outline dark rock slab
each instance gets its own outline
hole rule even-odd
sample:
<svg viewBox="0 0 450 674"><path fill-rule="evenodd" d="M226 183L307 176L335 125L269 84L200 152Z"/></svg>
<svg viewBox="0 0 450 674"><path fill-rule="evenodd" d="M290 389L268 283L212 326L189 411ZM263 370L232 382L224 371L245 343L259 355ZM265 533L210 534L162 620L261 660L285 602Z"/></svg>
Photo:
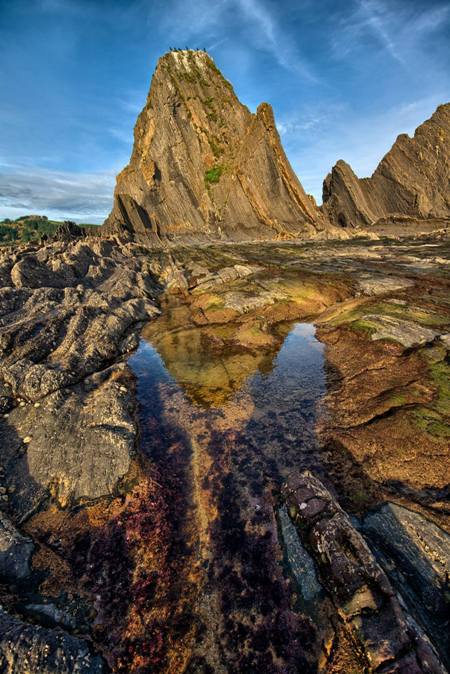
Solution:
<svg viewBox="0 0 450 674"><path fill-rule="evenodd" d="M26 623L19 619L10 615L0 607L0 673L9 674L104 674L108 671L101 657L91 653L88 642L69 635L59 630L48 629Z"/></svg>
<svg viewBox="0 0 450 674"><path fill-rule="evenodd" d="M331 494L318 479L307 471L283 489L289 513L299 532L301 539L313 557L320 572L320 577L349 633L366 660L368 671L442 674L445 670L427 636L405 611L387 577L359 532L354 527L348 517Z"/></svg>
<svg viewBox="0 0 450 674"><path fill-rule="evenodd" d="M24 615L33 619L45 626L52 627L60 626L71 631L77 627L77 621L75 616L68 611L58 607L53 603L32 603L25 606L23 610Z"/></svg>
<svg viewBox="0 0 450 674"><path fill-rule="evenodd" d="M446 665L450 666L450 597L449 588L450 566L450 536L439 527L418 513L393 503L387 503L378 510L370 513L363 520L362 531L370 542L379 560L395 586L398 588L415 617L423 624L438 647Z"/></svg>
<svg viewBox="0 0 450 674"><path fill-rule="evenodd" d="M334 610L332 604L319 579L316 570L314 560L302 543L295 526L290 518L285 505L278 512L279 524L287 563L289 567L289 572L294 579L298 590L298 609L311 619L315 627L318 647L317 660L321 666L320 671L326 666L327 657L331 651L336 635L335 625L333 623Z"/></svg>
<svg viewBox="0 0 450 674"><path fill-rule="evenodd" d="M34 546L31 540L20 533L9 520L4 513L0 512L0 578L12 582L25 579L30 573L30 560Z"/></svg>

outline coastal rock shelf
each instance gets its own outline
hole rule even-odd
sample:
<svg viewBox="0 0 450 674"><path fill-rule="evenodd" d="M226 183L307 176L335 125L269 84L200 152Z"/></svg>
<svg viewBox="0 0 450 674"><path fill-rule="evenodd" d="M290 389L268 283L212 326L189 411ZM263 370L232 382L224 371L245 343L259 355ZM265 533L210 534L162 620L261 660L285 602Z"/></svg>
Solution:
<svg viewBox="0 0 450 674"><path fill-rule="evenodd" d="M291 481L283 491L290 515L318 567L323 584L329 593L340 617L355 643L355 647L362 652L366 661L366 668L372 671L418 673L423 672L439 674L446 671L429 641L421 629L403 609L402 604L363 538L323 484L308 472ZM446 550L447 558L450 551L450 545L447 541Z"/></svg>
<svg viewBox="0 0 450 674"><path fill-rule="evenodd" d="M0 476L0 619L6 635L0 642L0 664L8 674L18 674L27 665L31 674L81 672L254 673L443 672L448 664L448 473L448 351L449 347L448 244L445 240L323 242L312 245L291 242L199 245L155 250L119 237L87 237L8 250L0 260L2 278L0 330L1 361Z"/></svg>
<svg viewBox="0 0 450 674"><path fill-rule="evenodd" d="M370 178L358 179L348 165L339 161L325 180L322 207L306 193L284 153L271 106L263 102L254 113L243 105L206 50L172 49L157 64L146 103L136 122L131 160L117 177L111 213L102 227L50 220L44 215L29 215L0 222L0 674L444 674L450 665L450 463L450 323L449 166L450 104L442 105L411 137L401 135Z"/></svg>

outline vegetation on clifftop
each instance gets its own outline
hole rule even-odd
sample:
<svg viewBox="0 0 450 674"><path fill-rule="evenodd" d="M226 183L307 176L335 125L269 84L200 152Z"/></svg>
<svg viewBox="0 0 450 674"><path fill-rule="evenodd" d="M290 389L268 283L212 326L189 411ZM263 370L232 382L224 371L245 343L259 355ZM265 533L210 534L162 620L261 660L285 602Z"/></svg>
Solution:
<svg viewBox="0 0 450 674"><path fill-rule="evenodd" d="M95 225L85 224L79 224L69 221L61 221L49 220L46 216L36 215L22 216L14 220L7 218L0 222L0 245L10 245L16 243L40 242L57 237L59 232L64 228L67 230L77 228L95 227Z"/></svg>

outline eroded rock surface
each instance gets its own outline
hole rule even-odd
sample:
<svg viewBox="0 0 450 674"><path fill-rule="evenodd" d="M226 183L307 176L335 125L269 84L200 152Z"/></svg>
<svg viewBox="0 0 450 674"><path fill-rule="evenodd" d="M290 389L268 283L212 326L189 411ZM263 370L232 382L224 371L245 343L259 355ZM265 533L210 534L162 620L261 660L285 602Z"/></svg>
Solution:
<svg viewBox="0 0 450 674"><path fill-rule="evenodd" d="M406 348L411 348L431 343L439 336L439 332L434 331L430 329L405 320L389 316L379 316L368 314L361 318L369 325L373 325L373 331L371 334L371 340L391 339L401 344Z"/></svg>
<svg viewBox="0 0 450 674"><path fill-rule="evenodd" d="M324 211L335 224L345 228L367 227L381 220L397 219L399 230L410 221L441 218L450 219L450 187L449 180L450 142L450 103L438 107L430 119L417 128L412 138L405 134L399 135L391 149L384 157L371 177L359 179L348 164L342 160L338 161L324 181L323 192Z"/></svg>
<svg viewBox="0 0 450 674"><path fill-rule="evenodd" d="M26 672L30 674L105 674L107 670L101 658L91 654L87 642L59 631L51 630L28 624L17 618L10 615L0 606L0 670L6 674L22 674Z"/></svg>
<svg viewBox="0 0 450 674"><path fill-rule="evenodd" d="M22 535L2 512L0 512L0 577L11 582L25 579L30 573L30 561L33 550L33 542L29 538Z"/></svg>
<svg viewBox="0 0 450 674"><path fill-rule="evenodd" d="M445 669L428 639L403 608L387 578L362 537L352 525L350 520L324 485L311 474L307 473L291 482L284 492L290 515L314 558L319 569L322 581L330 594L341 617L355 641L365 654L369 671L421 673L444 673Z"/></svg>
<svg viewBox="0 0 450 674"><path fill-rule="evenodd" d="M407 614L410 608L434 644L444 622L425 621L409 600L392 624L405 626L405 636L376 642L392 613L391 595L358 591L369 570L352 518L335 512L326 528L318 493L307 505L323 523L320 533L328 554L339 561L339 575L314 562L316 553L280 505L279 488L293 475L309 470L335 486L344 509L360 514L389 498L413 505L435 521L446 522L445 458L448 454L445 395L449 325L444 242L317 242L303 245L293 242L182 245L156 251L124 239L90 239L2 251L0 273L5 285L1 292L0 344L3 349L0 392L0 506L17 528L32 539L34 546L27 583L0 584L0 601L27 636L64 644L70 634L99 653L116 674L249 671L267 674L293 672L343 674L371 669L355 639L388 671L419 672L430 646ZM445 609L442 572L425 600ZM426 338L404 345L404 324ZM377 559L387 570L395 551L377 551ZM322 354L327 355L328 395L322 416L325 381ZM377 327L388 323L398 329L377 339ZM319 344L312 325L294 325L295 321L319 322ZM343 578L349 589L351 606L338 588ZM383 618L373 627L372 599ZM343 539L352 553L350 561L340 554ZM10 647L22 653L20 641ZM399 573L409 573L402 560Z"/></svg>
<svg viewBox="0 0 450 674"><path fill-rule="evenodd" d="M394 503L387 503L377 510L368 514L364 517L362 530L374 547L378 558L392 581L400 590L402 595L417 618L433 635L448 668L450 662L449 633L450 598L448 594L448 586L450 574L450 535L420 514Z"/></svg>
<svg viewBox="0 0 450 674"><path fill-rule="evenodd" d="M327 222L311 197L304 192L283 151L275 124L271 107L263 102L254 115L238 100L231 86L217 69L212 59L203 51L172 51L159 60L146 104L136 123L132 156L128 165L118 176L113 209L106 223L107 231L119 231L125 227L138 239L155 243L172 239L196 240L215 239L244 240L326 236L332 232L337 238L343 234Z"/></svg>
<svg viewBox="0 0 450 674"><path fill-rule="evenodd" d="M0 435L3 447L1 466L8 476L10 493L4 507L10 507L18 518L32 510L49 491L63 504L82 498L96 498L112 492L118 480L126 474L135 447L136 431L133 415L134 404L129 392L133 385L127 368L113 363L136 347L138 332L142 324L158 312L155 302L158 286L149 266L149 254L133 244L92 238L68 243L60 242L38 248L10 249L0 253L0 270L4 279L0 294L0 399L4 416L0 423Z"/></svg>

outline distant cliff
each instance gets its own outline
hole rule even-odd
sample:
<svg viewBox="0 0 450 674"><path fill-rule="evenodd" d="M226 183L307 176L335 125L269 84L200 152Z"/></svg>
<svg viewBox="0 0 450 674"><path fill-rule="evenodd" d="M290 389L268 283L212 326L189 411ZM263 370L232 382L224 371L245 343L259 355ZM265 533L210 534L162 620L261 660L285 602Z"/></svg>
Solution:
<svg viewBox="0 0 450 674"><path fill-rule="evenodd" d="M432 218L450 218L450 103L438 107L432 117L417 128L412 138L405 134L399 135L391 149L384 157L371 177L359 179L348 164L343 161L338 161L324 181L323 190L323 212L334 224L350 228L370 225L381 219L399 216L407 216L421 220Z"/></svg>
<svg viewBox="0 0 450 674"><path fill-rule="evenodd" d="M134 145L130 161L117 178L113 209L105 224L107 231L129 230L135 238L147 241L224 239L229 240L270 239L297 237L323 237L333 230L311 196L307 195L287 160L277 132L271 107L263 102L254 115L237 98L230 83L224 78L210 57L203 51L184 50L170 52L161 58L155 71L146 104L139 116L134 130Z"/></svg>

